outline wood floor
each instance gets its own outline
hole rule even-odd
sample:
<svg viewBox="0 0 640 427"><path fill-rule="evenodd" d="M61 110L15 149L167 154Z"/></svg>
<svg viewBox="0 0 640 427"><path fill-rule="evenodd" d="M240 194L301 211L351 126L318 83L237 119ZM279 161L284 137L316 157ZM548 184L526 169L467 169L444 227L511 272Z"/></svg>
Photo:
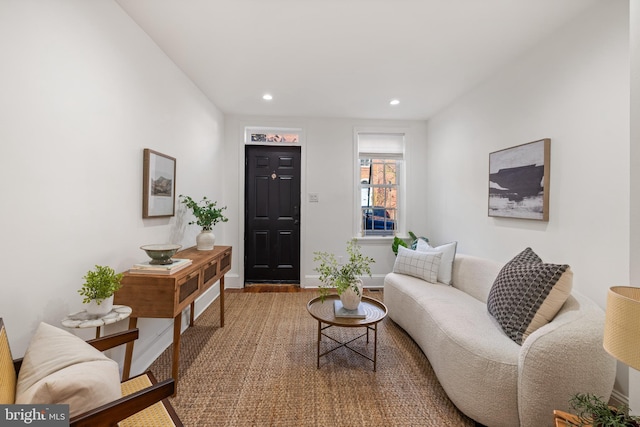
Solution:
<svg viewBox="0 0 640 427"><path fill-rule="evenodd" d="M307 292L314 289L302 289L299 285L295 284L245 284L245 288L234 290L235 291L250 293L273 292ZM230 289L225 289L226 292Z"/></svg>

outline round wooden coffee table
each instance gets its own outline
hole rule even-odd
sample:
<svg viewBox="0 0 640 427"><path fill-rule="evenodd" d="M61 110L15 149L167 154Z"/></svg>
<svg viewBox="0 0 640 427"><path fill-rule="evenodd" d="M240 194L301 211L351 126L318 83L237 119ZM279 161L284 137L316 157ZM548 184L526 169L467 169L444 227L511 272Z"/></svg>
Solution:
<svg viewBox="0 0 640 427"><path fill-rule="evenodd" d="M320 357L324 356L342 347L346 348L373 362L373 370L376 371L377 365L377 324L385 318L387 314L387 307L381 302L363 295L360 305L364 314L365 318L336 317L334 310L334 301L339 300L339 296L334 294L326 296L323 303L320 296L308 301L307 308L309 312L318 322L317 361L317 368L320 368ZM366 327L366 332L346 342L341 342L323 332L332 326L343 327ZM369 330L373 331L374 339L373 358L349 346L350 343L362 337L366 336L367 343L369 343ZM320 347L322 335L337 343L337 346L321 354Z"/></svg>

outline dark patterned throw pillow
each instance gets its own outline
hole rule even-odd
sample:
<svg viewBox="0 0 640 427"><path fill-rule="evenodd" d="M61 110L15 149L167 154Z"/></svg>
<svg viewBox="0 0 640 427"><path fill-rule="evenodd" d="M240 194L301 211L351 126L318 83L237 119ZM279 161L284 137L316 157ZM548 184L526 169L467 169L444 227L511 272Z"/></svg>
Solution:
<svg viewBox="0 0 640 427"><path fill-rule="evenodd" d="M488 311L498 322L506 334L518 344L522 344L527 337L538 328L551 321L559 311L571 292L573 273L568 265L552 264L543 263L539 256L531 248L527 248L503 267L496 278L488 296L487 303Z"/></svg>

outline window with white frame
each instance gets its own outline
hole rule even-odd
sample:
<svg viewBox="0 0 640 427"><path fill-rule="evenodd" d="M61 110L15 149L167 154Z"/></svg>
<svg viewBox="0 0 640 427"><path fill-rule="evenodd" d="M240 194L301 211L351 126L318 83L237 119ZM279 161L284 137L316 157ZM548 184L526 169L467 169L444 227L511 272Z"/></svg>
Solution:
<svg viewBox="0 0 640 427"><path fill-rule="evenodd" d="M359 219L361 236L395 236L399 229L399 213L402 190L401 182L404 152L404 134L398 133L380 133L358 132L357 139L359 170L358 177L359 195Z"/></svg>

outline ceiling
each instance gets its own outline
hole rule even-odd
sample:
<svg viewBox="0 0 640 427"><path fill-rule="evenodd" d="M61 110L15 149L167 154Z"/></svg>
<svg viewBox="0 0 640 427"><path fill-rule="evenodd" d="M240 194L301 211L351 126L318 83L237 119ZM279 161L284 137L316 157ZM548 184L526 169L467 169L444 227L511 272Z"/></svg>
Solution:
<svg viewBox="0 0 640 427"><path fill-rule="evenodd" d="M188 0L116 0L134 20L212 101L224 114L389 119L426 119L478 84L569 21L600 0ZM264 93L273 94L271 102L261 99ZM400 105L388 105L391 99L399 99Z"/></svg>

